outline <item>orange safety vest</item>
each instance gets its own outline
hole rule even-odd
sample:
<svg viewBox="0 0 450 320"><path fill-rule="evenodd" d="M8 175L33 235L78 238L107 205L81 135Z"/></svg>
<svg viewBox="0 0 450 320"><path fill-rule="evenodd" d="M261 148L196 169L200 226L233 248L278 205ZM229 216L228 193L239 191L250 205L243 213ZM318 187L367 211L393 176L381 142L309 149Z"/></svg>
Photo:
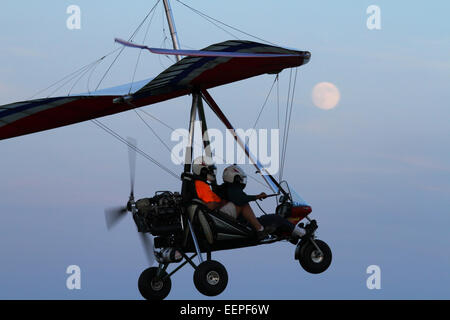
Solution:
<svg viewBox="0 0 450 320"><path fill-rule="evenodd" d="M218 196L212 191L210 186L205 182L200 180L196 180L195 183L196 192L199 199L206 203L213 202L221 202L221 198Z"/></svg>

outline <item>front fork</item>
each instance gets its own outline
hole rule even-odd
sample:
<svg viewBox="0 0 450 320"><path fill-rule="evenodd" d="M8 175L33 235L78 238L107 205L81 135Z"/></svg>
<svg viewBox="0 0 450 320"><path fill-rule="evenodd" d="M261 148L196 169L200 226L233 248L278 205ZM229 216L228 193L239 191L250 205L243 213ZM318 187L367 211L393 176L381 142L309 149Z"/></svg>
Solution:
<svg viewBox="0 0 450 320"><path fill-rule="evenodd" d="M164 270L165 272L167 268L169 264L170 263L164 263L166 264L160 263L159 264L156 276L157 279L160 279L162 274L163 274Z"/></svg>
<svg viewBox="0 0 450 320"><path fill-rule="evenodd" d="M311 219L307 216L306 215L306 219L310 222L308 223L313 225L314 231L311 235L311 236L307 238L303 238L297 245L295 253L295 259L298 260L302 249L307 242L311 242L314 246L318 252L318 256L323 256L323 252L317 244L315 240L315 232L318 228L316 220Z"/></svg>

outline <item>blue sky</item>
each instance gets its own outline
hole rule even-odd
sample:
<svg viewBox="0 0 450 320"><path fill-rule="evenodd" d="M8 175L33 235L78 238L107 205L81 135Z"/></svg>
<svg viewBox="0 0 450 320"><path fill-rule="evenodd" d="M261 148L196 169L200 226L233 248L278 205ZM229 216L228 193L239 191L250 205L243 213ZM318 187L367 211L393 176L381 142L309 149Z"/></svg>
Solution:
<svg viewBox="0 0 450 320"><path fill-rule="evenodd" d="M313 215L319 222L319 237L329 243L334 255L330 269L322 275L308 275L293 258L295 248L287 243L217 253L214 258L226 265L230 280L227 289L218 299L333 299L362 298L366 299L450 298L450 234L450 108L450 24L447 17L450 7L447 2L395 1L243 1L186 1L188 4L220 20L280 45L311 51L311 62L300 68L285 173L291 183L313 207ZM89 122L0 142L0 258L0 299L21 299L133 299L140 298L136 281L146 264L131 218L111 232L105 230L103 208L126 202L129 186L126 148ZM155 1L41 1L5 0L0 13L0 105L26 99L60 78L116 48L114 37L128 38ZM274 79L267 75L212 90L214 96L236 127L250 128ZM171 1L182 46L196 49L231 38L176 2ZM162 146L131 111L101 119L124 136L134 136L145 151L177 170ZM139 157L136 193L142 198L162 189L179 190L178 182ZM177 129L185 127L190 105L189 96L144 108ZM341 101L335 109L326 111L315 108L310 97L313 86L322 80L334 83L341 91ZM131 81L137 54L135 50L127 50L104 81L103 87ZM203 299L192 284L192 269L187 267L173 277L173 286L169 299ZM155 76L171 63L168 59L143 54L136 80ZM82 290L67 291L65 269L70 264L80 265L82 272ZM82 9L82 29L73 31L66 29L66 7L73 3ZM380 5L382 30L371 31L366 28L366 8L372 4ZM159 7L146 43L156 47L162 44L162 11ZM373 263L381 267L381 290L368 290L366 268ZM258 125L263 128L274 128L275 101L272 97ZM170 141L170 131L152 122L166 141ZM287 71L281 74L281 89L287 92ZM103 64L92 78L93 87L107 64ZM249 183L249 192L260 192L260 185ZM223 128L209 113L211 127ZM85 80L75 89L85 92Z"/></svg>

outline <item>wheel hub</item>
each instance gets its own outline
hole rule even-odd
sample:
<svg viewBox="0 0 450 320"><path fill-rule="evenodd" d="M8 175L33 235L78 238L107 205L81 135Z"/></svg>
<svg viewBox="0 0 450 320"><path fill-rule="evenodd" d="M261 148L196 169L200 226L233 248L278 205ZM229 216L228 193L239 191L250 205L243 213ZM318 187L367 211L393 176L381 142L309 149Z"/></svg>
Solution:
<svg viewBox="0 0 450 320"><path fill-rule="evenodd" d="M151 282L151 286L152 290L156 291L160 291L163 287L163 281L161 280L157 280L153 279Z"/></svg>
<svg viewBox="0 0 450 320"><path fill-rule="evenodd" d="M315 263L321 263L323 259L323 255L320 251L316 250L314 250L311 254L311 260Z"/></svg>
<svg viewBox="0 0 450 320"><path fill-rule="evenodd" d="M220 279L220 278L219 274L215 271L211 271L209 272L208 272L206 277L208 284L213 285L217 285L219 283Z"/></svg>

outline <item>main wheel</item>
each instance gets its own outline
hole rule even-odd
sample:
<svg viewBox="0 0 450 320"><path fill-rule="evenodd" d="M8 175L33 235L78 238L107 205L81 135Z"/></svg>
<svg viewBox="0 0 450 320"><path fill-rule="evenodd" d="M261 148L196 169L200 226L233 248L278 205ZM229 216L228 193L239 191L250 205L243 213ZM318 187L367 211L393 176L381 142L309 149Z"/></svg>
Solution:
<svg viewBox="0 0 450 320"><path fill-rule="evenodd" d="M138 282L138 287L141 294L145 299L150 300L162 300L167 297L171 289L171 279L167 275L165 271L161 270L159 277L157 277L159 267L152 267L143 271L140 276Z"/></svg>
<svg viewBox="0 0 450 320"><path fill-rule="evenodd" d="M193 278L195 286L199 292L207 296L216 296L223 292L227 286L228 280L228 275L226 270L224 266L220 263L216 261L212 260L207 260L200 264L195 271Z"/></svg>
<svg viewBox="0 0 450 320"><path fill-rule="evenodd" d="M318 274L323 272L327 270L331 263L332 259L332 254L331 250L327 244L323 241L319 240L314 240L314 241L320 249L320 252L316 247L311 241L306 242L308 243L301 244L298 257L300 265L302 266L304 270L310 273L314 274Z"/></svg>

